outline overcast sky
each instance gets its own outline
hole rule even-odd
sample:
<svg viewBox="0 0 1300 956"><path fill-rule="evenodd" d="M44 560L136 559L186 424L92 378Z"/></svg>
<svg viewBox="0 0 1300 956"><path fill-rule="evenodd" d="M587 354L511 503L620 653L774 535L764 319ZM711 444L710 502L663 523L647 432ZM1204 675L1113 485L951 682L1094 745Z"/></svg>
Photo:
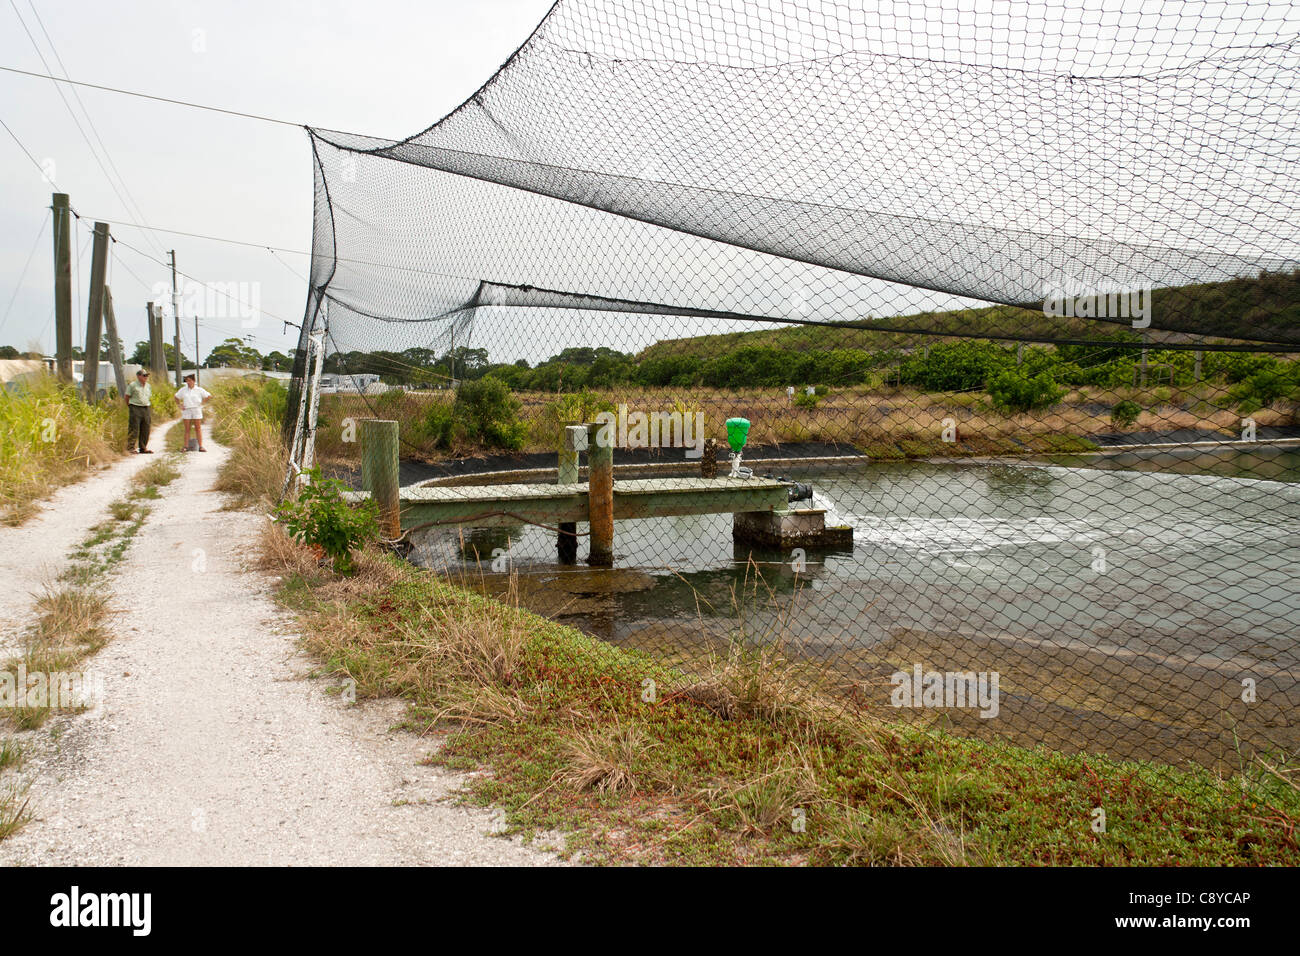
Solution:
<svg viewBox="0 0 1300 956"><path fill-rule="evenodd" d="M126 0L109 4L87 0L0 0L0 65L38 72L61 72L57 56L73 79L347 131L394 137L409 135L429 125L474 92L533 30L552 0L202 0ZM312 180L308 139L303 130L81 88L61 87L80 129L51 81L0 72L0 117L46 172L33 163L8 133L0 131L0 343L53 351L52 242L48 219L52 180L84 218L74 248L74 340L82 342L90 264L89 226L96 218L196 233L303 251L310 249ZM243 336L262 351L292 348L297 331L282 334L281 317L297 322L303 314L308 257L137 229L129 224L111 227L116 238L109 280L126 349L147 336L144 304L170 275L158 261L175 248L179 269L204 282L235 283L246 306L261 306L256 325L220 294L191 296L208 315L200 324L203 352L229 335ZM192 354L193 324L185 313L184 352Z"/></svg>

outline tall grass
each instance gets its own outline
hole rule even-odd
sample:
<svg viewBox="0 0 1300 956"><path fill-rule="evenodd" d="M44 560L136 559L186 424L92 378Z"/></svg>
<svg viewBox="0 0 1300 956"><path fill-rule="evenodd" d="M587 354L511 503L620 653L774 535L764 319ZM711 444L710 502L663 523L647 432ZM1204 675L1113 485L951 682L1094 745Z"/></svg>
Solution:
<svg viewBox="0 0 1300 956"><path fill-rule="evenodd" d="M19 524L35 513L35 503L55 489L78 479L89 469L112 460L120 454L125 441L126 415L108 402L87 403L78 396L73 386L59 384L52 376L36 377L15 391L0 391L0 519L10 524Z"/></svg>
<svg viewBox="0 0 1300 956"><path fill-rule="evenodd" d="M239 506L273 502L279 497L287 464L287 456L281 437L281 428L287 405L287 390L275 380L223 380L212 385L214 422L213 438L231 448L231 457L222 469L215 486L217 490L234 495Z"/></svg>

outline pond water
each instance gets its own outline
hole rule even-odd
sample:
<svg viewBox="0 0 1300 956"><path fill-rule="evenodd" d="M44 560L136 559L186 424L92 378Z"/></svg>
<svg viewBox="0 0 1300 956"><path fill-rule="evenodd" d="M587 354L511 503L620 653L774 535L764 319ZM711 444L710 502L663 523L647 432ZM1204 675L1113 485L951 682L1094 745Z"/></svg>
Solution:
<svg viewBox="0 0 1300 956"><path fill-rule="evenodd" d="M1122 756L1226 762L1234 735L1254 747L1295 749L1294 713L1300 698L1300 452L1269 447L1250 451L1129 452L1044 463L874 463L803 476L855 532L852 549L791 554L732 544L730 514L616 522L614 571L556 564L554 532L533 526L422 536L413 560L470 580L491 593L502 593L514 571L522 604L608 640L670 652L724 646L731 635L783 643L792 654L824 660L862 706L888 707L891 672L901 669L997 671L1001 676L1002 714L995 723L972 723L969 713L949 713L952 722L1034 743L1107 750ZM1241 700L1248 680L1256 699Z"/></svg>

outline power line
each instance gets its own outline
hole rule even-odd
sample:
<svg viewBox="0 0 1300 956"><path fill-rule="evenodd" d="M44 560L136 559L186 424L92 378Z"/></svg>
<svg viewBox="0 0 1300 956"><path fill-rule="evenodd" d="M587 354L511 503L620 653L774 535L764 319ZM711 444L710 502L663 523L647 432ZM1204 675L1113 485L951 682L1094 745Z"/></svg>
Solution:
<svg viewBox="0 0 1300 956"><path fill-rule="evenodd" d="M112 190L127 211L128 215L132 215L132 207L133 197L128 201L129 192L123 179L120 188L110 173L99 153L91 141L75 111L60 87L56 84L55 89L97 165L100 169ZM28 27L26 22L18 8L15 0L10 0L10 4L24 32L30 41L42 64L47 70L51 69L39 44ZM96 138L99 139L99 135L87 111L86 114L87 121L95 133ZM137 204L134 215L142 220ZM58 55L51 41L51 47L57 60ZM100 138L100 146L104 148ZM118 179L122 180L119 172ZM57 76L50 78L57 80ZM85 110L84 103L81 109Z"/></svg>
<svg viewBox="0 0 1300 956"><path fill-rule="evenodd" d="M129 201L128 212L133 211L135 217L142 223L147 224L147 220L138 201L127 185L125 178L117 167L112 154L104 142L89 111L74 86L72 93L84 116L106 161L116 177ZM52 38L35 6L34 0L28 0L28 4L39 27L64 76L68 76L69 72L57 49ZM150 237L160 251L161 247Z"/></svg>
<svg viewBox="0 0 1300 956"><path fill-rule="evenodd" d="M45 169L3 119L0 119L0 126L3 126L6 131L14 141L47 181L54 187L56 191L63 192L47 173Z"/></svg>
<svg viewBox="0 0 1300 956"><path fill-rule="evenodd" d="M142 225L136 223L93 217L98 221L107 222L112 225L128 226L181 236L225 243L276 252L308 256L314 255L309 251L276 246L256 242L166 228ZM444 273L391 263L378 262L336 255L331 257L334 261L385 268L417 274L477 283L481 278L456 274Z"/></svg>
<svg viewBox="0 0 1300 956"><path fill-rule="evenodd" d="M209 283L178 268L177 274L197 283L207 289L245 308L252 308L249 303L218 288L215 283ZM156 264L170 269L169 264L155 258L150 254L119 238L115 238L115 242ZM299 324L265 309L259 309L265 314L284 323L296 326Z"/></svg>
<svg viewBox="0 0 1300 956"><path fill-rule="evenodd" d="M44 233L46 224L50 221L52 213L47 209L47 216L43 219L34 243L7 306L4 316L0 321L0 330L4 327L9 317L30 265L40 241Z"/></svg>
<svg viewBox="0 0 1300 956"><path fill-rule="evenodd" d="M76 86L121 94L192 108L300 128L308 128L304 124L261 115L217 107L92 83L0 65L0 70L33 77L47 79Z"/></svg>

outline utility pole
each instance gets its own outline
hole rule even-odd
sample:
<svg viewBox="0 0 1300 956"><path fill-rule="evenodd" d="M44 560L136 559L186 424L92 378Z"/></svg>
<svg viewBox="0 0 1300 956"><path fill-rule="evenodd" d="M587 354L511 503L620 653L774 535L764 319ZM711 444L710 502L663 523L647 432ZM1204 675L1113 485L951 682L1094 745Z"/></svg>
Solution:
<svg viewBox="0 0 1300 956"><path fill-rule="evenodd" d="M94 402L98 386L98 374L101 346L101 331L103 327L104 297L109 239L109 224L97 221L94 226L91 274L89 291L83 372L83 391L86 402Z"/></svg>
<svg viewBox="0 0 1300 956"><path fill-rule="evenodd" d="M199 320L196 312L194 319L194 326L195 348L196 353L195 360L195 370L196 386L200 384L200 377L199 379L201 361L200 360L201 353L199 345Z"/></svg>
<svg viewBox="0 0 1300 956"><path fill-rule="evenodd" d="M182 373L181 368L182 364L180 330L180 306L181 298L177 289L175 255L175 251L169 251L172 282L172 294L175 324L175 337L174 341L175 357L175 386L179 389L182 384Z"/></svg>
<svg viewBox="0 0 1300 956"><path fill-rule="evenodd" d="M56 373L59 381L67 383L73 381L72 349L71 258L71 227L70 202L68 194L54 193L52 200L52 209L55 291L56 335Z"/></svg>
<svg viewBox="0 0 1300 956"><path fill-rule="evenodd" d="M108 339L110 358L113 368L118 396L124 399L126 391L124 368L123 346L118 333L110 288L106 285L104 289L103 315L105 330Z"/></svg>
<svg viewBox="0 0 1300 956"><path fill-rule="evenodd" d="M154 376L155 381L162 381L166 379L167 369L165 358L162 305L152 302L146 302L150 347L150 368Z"/></svg>

